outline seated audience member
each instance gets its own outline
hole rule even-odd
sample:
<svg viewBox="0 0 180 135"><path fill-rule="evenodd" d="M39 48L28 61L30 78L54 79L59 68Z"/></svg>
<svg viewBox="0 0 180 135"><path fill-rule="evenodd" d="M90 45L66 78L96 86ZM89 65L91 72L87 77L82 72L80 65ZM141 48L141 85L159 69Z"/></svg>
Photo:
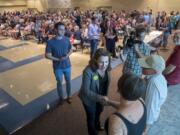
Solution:
<svg viewBox="0 0 180 135"><path fill-rule="evenodd" d="M66 29L65 36L69 38L73 35L73 28L72 24L68 23L70 24L67 24Z"/></svg>
<svg viewBox="0 0 180 135"><path fill-rule="evenodd" d="M176 31L174 35L174 43L176 46L174 49L173 53L171 54L166 63L166 67L167 66L165 71L163 72L165 75L166 79L168 83L168 85L175 85L180 83L180 30L178 31Z"/></svg>
<svg viewBox="0 0 180 135"><path fill-rule="evenodd" d="M75 26L74 29L74 39L80 41L81 41L81 32L79 28L79 26Z"/></svg>
<svg viewBox="0 0 180 135"><path fill-rule="evenodd" d="M17 24L16 25L11 31L10 29L10 33L12 38L17 39L20 35L20 24L19 23Z"/></svg>
<svg viewBox="0 0 180 135"><path fill-rule="evenodd" d="M82 40L83 42L87 42L88 38L88 28L86 24L83 24L82 26L82 30L81 34Z"/></svg>
<svg viewBox="0 0 180 135"><path fill-rule="evenodd" d="M74 38L74 45L78 45L81 44L82 39L81 34L81 30L80 32L79 26L75 25L77 26L74 26L74 34L73 32Z"/></svg>
<svg viewBox="0 0 180 135"><path fill-rule="evenodd" d="M31 34L31 26L29 22L26 22L26 25L23 30L20 31L22 39L23 40L25 40L27 35Z"/></svg>
<svg viewBox="0 0 180 135"><path fill-rule="evenodd" d="M147 82L147 86L146 90L144 94L145 102L147 109L147 120L146 125L147 123L147 128L155 122L157 121L160 114L160 111L161 107L165 101L167 96L167 82L165 78L162 74L162 73L165 68L165 62L163 58L161 56L157 55L153 55L145 58L142 58L138 60L140 65L143 69L142 71L144 75L146 75L145 79Z"/></svg>
<svg viewBox="0 0 180 135"><path fill-rule="evenodd" d="M145 105L143 101L140 97L141 97L146 88L146 84L144 80L134 74L130 73L126 73L119 79L118 84L118 92L120 95L120 103L118 106L116 102L117 110L117 111L109 117L105 124L105 128L108 135L143 135L141 134L145 131L146 123L146 109ZM111 104L112 101L108 100L107 103Z"/></svg>

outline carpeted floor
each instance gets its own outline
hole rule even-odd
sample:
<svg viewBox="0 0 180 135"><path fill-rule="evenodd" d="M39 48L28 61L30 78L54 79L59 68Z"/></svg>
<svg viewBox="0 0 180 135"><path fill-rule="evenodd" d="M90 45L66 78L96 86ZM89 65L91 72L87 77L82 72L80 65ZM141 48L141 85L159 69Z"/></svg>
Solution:
<svg viewBox="0 0 180 135"><path fill-rule="evenodd" d="M159 120L151 127L148 135L180 135L180 103L179 105L180 101L180 83L179 85L171 86L168 89L168 96L166 101L164 105L162 106L161 113Z"/></svg>
<svg viewBox="0 0 180 135"><path fill-rule="evenodd" d="M70 105L66 103L51 110L32 122L32 123L13 134L14 135L87 135L86 119L84 110L83 109L82 105L78 97L76 95L73 99L73 103ZM160 117L156 124L155 124L151 127L149 132L148 135L180 135L180 130L178 130L180 127L180 114L179 116L180 109L180 105L178 104L180 101L180 94L178 94L180 90L180 85L175 85L177 86L173 86L169 87L169 90L167 99L165 103L162 108ZM120 65L112 71L112 81L111 83L109 96L110 98L118 101L119 96L118 95L116 91L116 86L118 78L121 73L122 65ZM106 118L115 110L110 107L105 107L104 111L102 115L102 124ZM105 133L101 131L100 135L105 135Z"/></svg>
<svg viewBox="0 0 180 135"><path fill-rule="evenodd" d="M42 115L26 126L20 129L12 135L87 135L86 117L81 102L77 96L74 96L73 101L74 102L70 105L66 103L61 106L57 106L54 108L52 108L47 112ZM151 127L150 128L148 135L180 135L180 131L178 130L180 127L180 114L179 116L180 109L180 105L178 104L180 100L180 94L177 93L180 91L180 84L178 85L169 87L168 96L166 101L161 110L161 114L159 120ZM112 76L112 82L111 80L109 95L108 95L110 99L119 100L119 96L117 92L116 93L117 87L117 81L121 75L122 67L124 65L119 65L119 66L112 70L111 74ZM105 107L101 118L102 124L103 124L105 120L111 113L115 111L113 108L109 107ZM168 51L160 51L160 55L161 55L166 59L172 51L173 46L169 46L170 50ZM101 131L100 135L105 135L105 133ZM4 135L0 129L0 134ZM171 40L170 43L171 45Z"/></svg>

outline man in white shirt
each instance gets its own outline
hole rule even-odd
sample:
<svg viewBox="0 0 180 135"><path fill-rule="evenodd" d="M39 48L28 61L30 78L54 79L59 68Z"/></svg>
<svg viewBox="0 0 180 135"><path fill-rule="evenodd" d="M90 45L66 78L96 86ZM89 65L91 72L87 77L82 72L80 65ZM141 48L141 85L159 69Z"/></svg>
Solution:
<svg viewBox="0 0 180 135"><path fill-rule="evenodd" d="M151 56L144 58L142 58L138 60L140 65L143 69L143 74L147 76L145 78L147 81L147 87L144 98L145 98L145 102L147 109L147 127L157 121L160 114L160 109L164 102L165 102L167 95L167 82L165 78L162 74L162 73L165 68L165 63L164 59L160 56L158 55L151 55Z"/></svg>
<svg viewBox="0 0 180 135"><path fill-rule="evenodd" d="M100 29L97 18L96 17L92 17L91 21L92 20L91 24L89 24L88 31L88 35L91 45L90 59L91 58L92 58L97 49L98 43L100 36L101 29Z"/></svg>

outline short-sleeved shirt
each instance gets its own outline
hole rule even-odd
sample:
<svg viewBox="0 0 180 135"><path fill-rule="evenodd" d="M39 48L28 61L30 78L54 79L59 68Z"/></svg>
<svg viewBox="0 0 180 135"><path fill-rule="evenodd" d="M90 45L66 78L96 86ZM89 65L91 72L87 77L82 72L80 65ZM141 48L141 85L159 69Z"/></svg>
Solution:
<svg viewBox="0 0 180 135"><path fill-rule="evenodd" d="M52 39L48 41L47 40L46 53L51 53L53 57L59 58L67 56L67 55L70 51L72 46L71 45L70 40L69 42L69 38L65 37L63 37L63 38L59 40L55 38ZM63 69L71 67L71 65L69 57L64 60L62 61L53 61L53 68L56 69Z"/></svg>
<svg viewBox="0 0 180 135"><path fill-rule="evenodd" d="M138 61L138 57L135 50L135 46L131 46L133 47L125 47L123 51L123 54L127 55L126 61L125 61L123 69L123 73L132 72L139 76L142 75L142 69L139 64ZM146 56L149 56L150 54L150 50L148 46L148 44L147 46L144 42L139 45L139 49L142 54Z"/></svg>
<svg viewBox="0 0 180 135"><path fill-rule="evenodd" d="M167 82L165 78L162 74L156 74L154 75L150 75L145 77L145 78L147 81L147 86L145 96L145 102L147 109L147 119L146 123L149 125L151 125L158 120L160 114L160 110L166 99L167 95L168 88L167 87Z"/></svg>

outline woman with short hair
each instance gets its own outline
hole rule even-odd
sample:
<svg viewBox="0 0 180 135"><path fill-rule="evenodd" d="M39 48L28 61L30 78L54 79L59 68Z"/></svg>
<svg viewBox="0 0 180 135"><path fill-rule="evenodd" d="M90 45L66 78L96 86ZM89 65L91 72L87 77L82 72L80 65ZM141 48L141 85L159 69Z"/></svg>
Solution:
<svg viewBox="0 0 180 135"><path fill-rule="evenodd" d="M146 108L143 101L139 98L141 97L143 92L145 91L146 87L145 81L141 78L131 73L126 73L119 79L118 84L118 92L120 95L120 104L115 108L118 108L116 112L110 116L108 120L106 121L105 128L107 132L108 135L142 135L145 130L146 124Z"/></svg>

